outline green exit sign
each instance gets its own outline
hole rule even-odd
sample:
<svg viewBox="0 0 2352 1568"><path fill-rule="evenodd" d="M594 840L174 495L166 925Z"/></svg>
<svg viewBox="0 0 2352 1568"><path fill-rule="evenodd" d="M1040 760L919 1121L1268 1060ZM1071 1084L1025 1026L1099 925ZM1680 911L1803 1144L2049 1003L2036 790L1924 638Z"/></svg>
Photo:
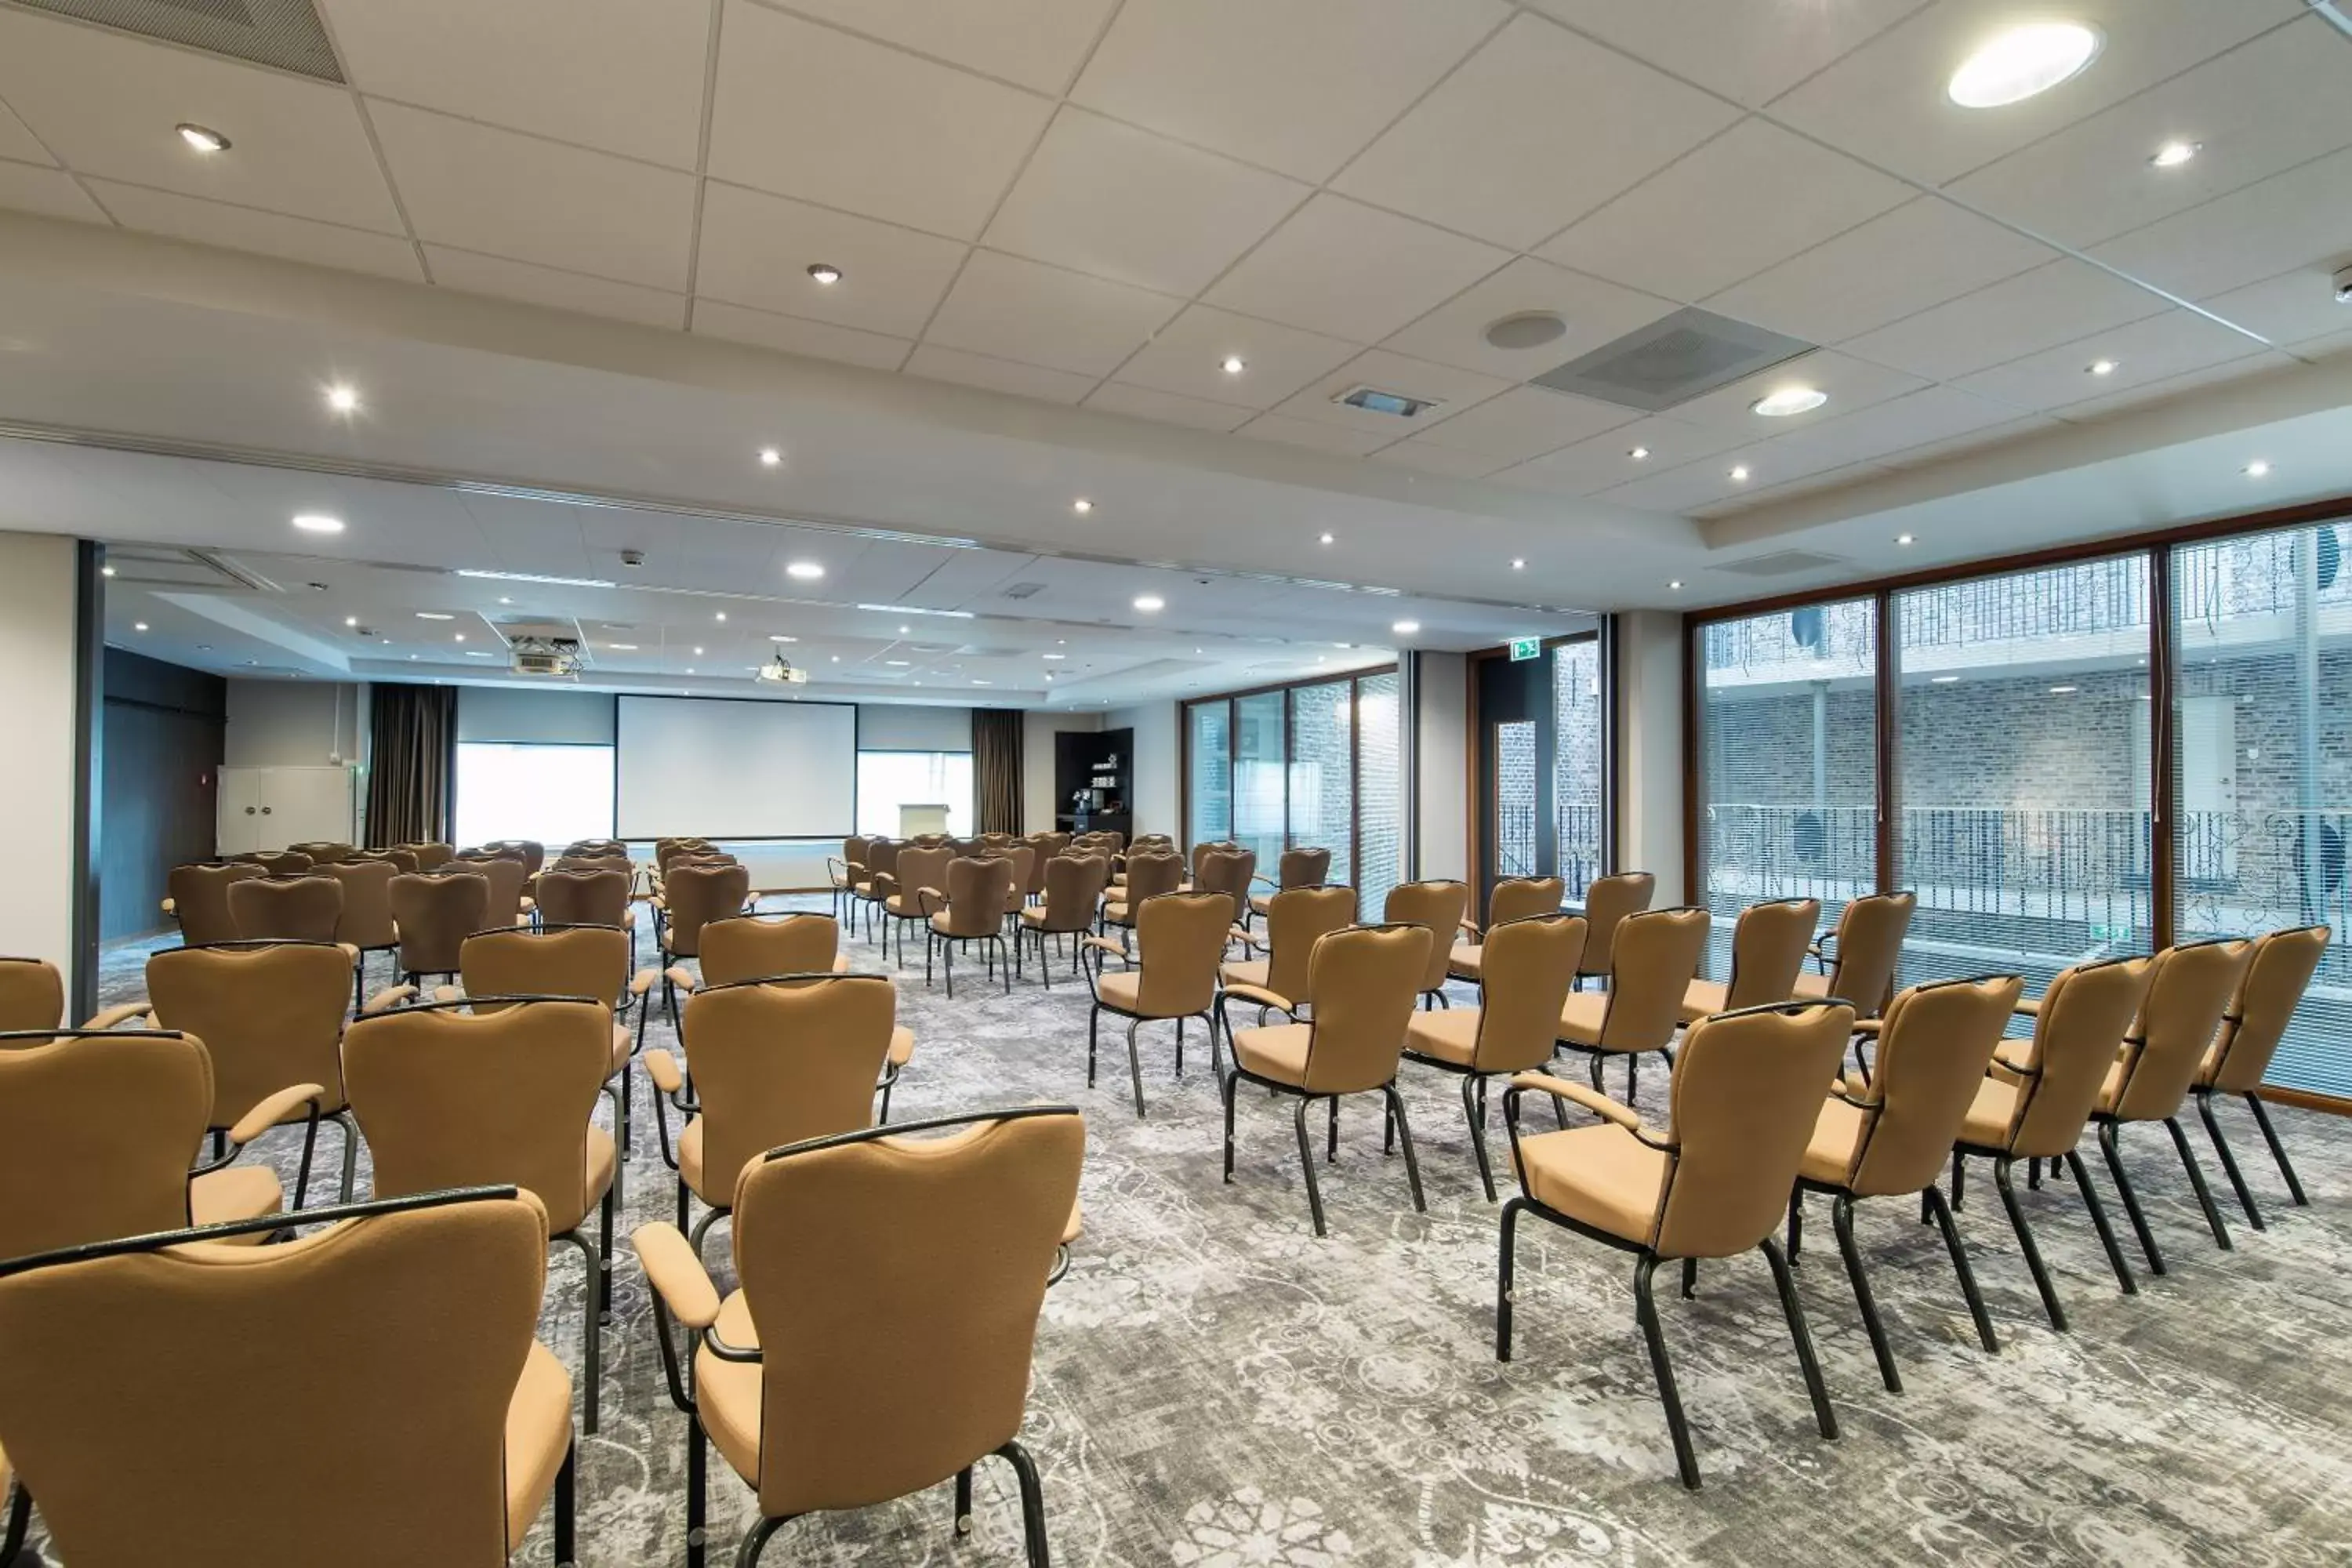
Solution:
<svg viewBox="0 0 2352 1568"><path fill-rule="evenodd" d="M1542 656L1542 640L1538 637L1513 638L1508 645L1510 661L1517 662L1537 659Z"/></svg>

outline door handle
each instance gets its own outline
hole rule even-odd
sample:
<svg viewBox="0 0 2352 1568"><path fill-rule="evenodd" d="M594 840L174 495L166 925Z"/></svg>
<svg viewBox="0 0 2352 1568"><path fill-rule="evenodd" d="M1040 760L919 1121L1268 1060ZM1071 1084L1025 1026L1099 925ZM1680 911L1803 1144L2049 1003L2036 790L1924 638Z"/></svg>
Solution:
<svg viewBox="0 0 2352 1568"><path fill-rule="evenodd" d="M268 806L265 805L260 808L262 815L268 815L271 814L271 808Z"/></svg>
<svg viewBox="0 0 2352 1568"><path fill-rule="evenodd" d="M257 808L252 806L248 806L244 808L246 815L255 815Z"/></svg>

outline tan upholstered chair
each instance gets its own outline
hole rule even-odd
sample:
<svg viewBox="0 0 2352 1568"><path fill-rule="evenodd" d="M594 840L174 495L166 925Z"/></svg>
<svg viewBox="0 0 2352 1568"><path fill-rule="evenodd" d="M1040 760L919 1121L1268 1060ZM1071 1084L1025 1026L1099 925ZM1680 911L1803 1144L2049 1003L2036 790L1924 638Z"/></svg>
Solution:
<svg viewBox="0 0 2352 1568"><path fill-rule="evenodd" d="M1270 880L1261 874L1254 877L1254 882L1266 886L1268 892L1251 894L1243 923L1247 927L1251 915L1265 916L1274 897L1287 889L1321 888L1328 882L1332 853L1328 847L1296 847L1284 850L1278 860L1276 877Z"/></svg>
<svg viewBox="0 0 2352 1568"><path fill-rule="evenodd" d="M1005 914L1014 896L1016 868L1007 857L992 856L984 858L957 857L947 865L945 901L920 889L916 895L919 906L929 915L926 956L926 984L931 981L933 952L942 959L948 997L953 998L953 958L957 947L982 942L991 975L1001 966L1005 994L1010 994L1015 956L1006 946L1003 936Z"/></svg>
<svg viewBox="0 0 2352 1568"><path fill-rule="evenodd" d="M833 917L811 912L795 912L774 916L743 916L709 922L703 930L699 978L674 969L672 981L682 992L797 974L847 973L848 957L839 951L839 924ZM892 1093L916 1047L910 1029L895 1026L882 1078L877 1086L880 1097L877 1121L887 1122Z"/></svg>
<svg viewBox="0 0 2352 1568"><path fill-rule="evenodd" d="M313 868L310 856L290 849L277 851L257 851L233 857L235 860L259 866L267 875L277 877L291 877L302 875Z"/></svg>
<svg viewBox="0 0 2352 1568"><path fill-rule="evenodd" d="M1223 893L1234 900L1237 923L1246 919L1249 908L1249 889L1255 877L1256 858L1255 851L1244 847L1230 850L1213 848L1204 853L1196 852L1193 874L1189 890Z"/></svg>
<svg viewBox="0 0 2352 1568"><path fill-rule="evenodd" d="M526 879L537 876L545 864L545 846L538 842L524 840L492 840L481 845L482 849L516 858L524 866Z"/></svg>
<svg viewBox="0 0 2352 1568"><path fill-rule="evenodd" d="M1049 1560L1040 1479L1016 1437L1023 1421L1037 1320L1058 1244L1074 1219L1085 1128L1074 1108L1045 1106L831 1136L765 1152L741 1175L733 1252L741 1289L722 1300L693 1249L668 1226L646 1226L634 1237L655 1293L656 1328L673 1401L688 1415L688 1565L703 1568L705 1441L756 1491L759 1519L733 1561L751 1568L773 1533L797 1515L868 1507L954 1479L957 1533L971 1529L972 1467L992 1453L1010 1461L1018 1479L1028 1563L1044 1568ZM699 1338L689 1393L669 1331L672 1316ZM877 1375L919 1345L920 1375Z"/></svg>
<svg viewBox="0 0 2352 1568"><path fill-rule="evenodd" d="M1274 1005L1300 1020L1309 1016L1313 1001L1311 953L1321 936L1354 925L1358 908L1355 889L1345 887L1297 887L1278 893L1265 904L1266 923L1264 939L1237 927L1228 934L1250 951L1265 953L1264 958L1221 963L1220 983L1228 987L1242 986L1270 993L1282 1000L1260 1007L1260 1023Z"/></svg>
<svg viewBox="0 0 2352 1568"><path fill-rule="evenodd" d="M1713 1016L1692 1026L1671 1081L1669 1123L1664 1131L1648 1126L1633 1108L1545 1073L1520 1074L1505 1093L1505 1114L1521 1193L1503 1207L1497 1290L1497 1360L1511 1360L1514 1309L1515 1226L1520 1212L1529 1212L1582 1236L1639 1255L1635 1277L1636 1317L1647 1344L1684 1485L1696 1490L1701 1480L1657 1314L1652 1279L1660 1262L1680 1258L1687 1294L1699 1261L1763 1250L1771 1269L1821 1433L1827 1439L1839 1435L1787 1260L1772 1236L1814 1128L1823 1089L1837 1068L1853 1029L1853 1011L1843 1005L1805 1002ZM1519 1102L1530 1091L1574 1103L1602 1118L1598 1125L1521 1136ZM1636 929L1630 921L1620 928L1616 972L1624 970L1623 940Z"/></svg>
<svg viewBox="0 0 2352 1568"><path fill-rule="evenodd" d="M1008 927L1025 907L1032 891L1030 883L1040 874L1036 853L1031 846L1015 841L990 845L990 853L1007 858L1013 867L1013 881L1008 892L1004 912Z"/></svg>
<svg viewBox="0 0 2352 1568"><path fill-rule="evenodd" d="M2228 1251L2233 1247L2178 1116L2251 964L2254 945L2243 940L2215 940L2171 947L2155 955L2147 995L2114 1068L2102 1085L2092 1112L2103 1156L2152 1273L2161 1276L2168 1271L2121 1157L2118 1137L2129 1123L2158 1121L2166 1126L2218 1247Z"/></svg>
<svg viewBox="0 0 2352 1568"><path fill-rule="evenodd" d="M1028 852L1027 869L1021 889L1024 908L1040 900L1044 895L1046 865L1059 850L1050 842L1051 835L1028 835L1016 842Z"/></svg>
<svg viewBox="0 0 2352 1568"><path fill-rule="evenodd" d="M1853 899L1841 913L1835 930L1816 945L1811 956L1830 965L1827 974L1799 974L1796 994L1810 997L1833 996L1852 1002L1864 1020L1878 1016L1895 991L1902 945L1916 908L1916 896L1907 890Z"/></svg>
<svg viewBox="0 0 2352 1568"><path fill-rule="evenodd" d="M356 850L353 845L340 841L305 841L289 846L290 850L307 856L311 861L313 870L348 859Z"/></svg>
<svg viewBox="0 0 2352 1568"><path fill-rule="evenodd" d="M1655 877L1649 872L1623 872L1596 879L1587 888L1583 907L1590 932L1574 988L1580 990L1584 980L1609 976L1613 961L1615 931L1624 918L1648 910L1655 889Z"/></svg>
<svg viewBox="0 0 2352 1568"><path fill-rule="evenodd" d="M896 875L898 856L906 846L884 836L867 839L865 848L866 859L858 879L852 887L854 905L862 905L866 918L866 933L869 942L873 937L878 908L893 889L891 883L877 881L882 874Z"/></svg>
<svg viewBox="0 0 2352 1568"><path fill-rule="evenodd" d="M64 1016L65 1000L62 976L56 966L44 960L17 957L0 957L0 1031L23 1032L52 1028L61 1024Z"/></svg>
<svg viewBox="0 0 2352 1568"><path fill-rule="evenodd" d="M2063 1331L2069 1326L2013 1186L2011 1166L2019 1158L2067 1162L2124 1294L2137 1294L2137 1286L2076 1145L2147 992L2152 964L2144 957L2076 965L2059 973L2039 1002L2020 1004L2035 1014L2031 1040L2006 1042L1996 1050L1994 1064L1979 1087L1953 1150L1951 1207L1962 1206L1967 1157L1979 1154L1992 1159L1996 1182L2028 1267L2053 1327Z"/></svg>
<svg viewBox="0 0 2352 1568"><path fill-rule="evenodd" d="M277 1226L276 1217L141 1237L0 1263L0 1342L43 1349L0 1357L0 1408L7 1409L9 1458L41 1506L56 1551L73 1564L228 1568L262 1563L494 1564L508 1561L552 1492L555 1561L575 1562L570 1384L559 1362L533 1339L544 1274L545 1227L537 1202L509 1188L444 1194L313 1212L330 1227L282 1247L221 1246Z"/></svg>
<svg viewBox="0 0 2352 1568"><path fill-rule="evenodd" d="M1409 923L1425 926L1431 933L1430 950L1419 978L1418 991L1423 1006L1450 1005L1444 994L1453 941L1467 915L1468 890L1464 883L1446 879L1397 884L1389 890L1383 906L1386 923Z"/></svg>
<svg viewBox="0 0 2352 1568"><path fill-rule="evenodd" d="M855 898L856 884L867 877L866 866L867 840L864 836L853 835L844 838L840 856L827 858L827 877L833 901L832 910L837 921L847 921L851 911L851 900Z"/></svg>
<svg viewBox="0 0 2352 1568"><path fill-rule="evenodd" d="M1296 1098L1295 1125L1314 1228L1318 1237L1328 1234L1306 1118L1316 1099L1328 1106L1328 1160L1337 1158L1339 1100L1346 1094L1379 1091L1385 1101L1384 1152L1402 1136L1408 1181L1416 1211L1426 1211L1409 1122L1395 1081L1416 994L1413 984L1425 969L1433 933L1416 923L1351 927L1326 934L1312 944L1310 989L1321 999L1308 1021L1234 1030L1225 1009L1235 999L1273 1007L1281 998L1249 986L1228 986L1218 1005L1233 1048L1231 1068L1220 1080L1224 1113L1224 1182L1232 1183L1234 1152L1234 1112L1238 1085L1243 1079Z"/></svg>
<svg viewBox="0 0 2352 1568"><path fill-rule="evenodd" d="M1403 1051L1408 1059L1462 1076L1462 1097L1482 1185L1488 1202L1496 1199L1486 1135L1489 1077L1538 1069L1552 1057L1559 1017L1570 994L1588 922L1559 910L1556 890L1548 913L1525 915L1488 926L1480 948L1479 1007L1416 1012L1407 1029Z"/></svg>
<svg viewBox="0 0 2352 1568"><path fill-rule="evenodd" d="M1113 927L1132 931L1136 923L1134 911L1152 899L1179 890L1184 885L1185 868L1183 858L1171 852L1134 854L1126 859L1122 883L1117 874L1106 893L1097 929L1104 935Z"/></svg>
<svg viewBox="0 0 2352 1568"><path fill-rule="evenodd" d="M1052 965L1045 948L1048 935L1071 937L1071 958L1074 973L1080 968L1081 952L1075 941L1092 929L1109 872L1108 858L1085 856L1056 855L1042 862L1043 902L1022 912L1015 933L1016 949L1034 935L1043 984L1049 989Z"/></svg>
<svg viewBox="0 0 2352 1568"><path fill-rule="evenodd" d="M1561 1046L1587 1053L1590 1077L1596 1090L1601 1088L1601 1063L1606 1057L1622 1056L1628 1068L1626 1100L1636 1095L1640 1055L1656 1051L1672 1065L1674 1038L1685 997L1703 956L1709 931L1709 918L1706 910L1685 907L1631 913L1618 921L1605 993L1572 992L1559 1016L1558 1041ZM1580 961L1580 975L1591 973L1590 958Z"/></svg>
<svg viewBox="0 0 2352 1568"><path fill-rule="evenodd" d="M697 865L675 857L655 905L663 914L659 940L666 973L679 959L699 957L701 931L708 922L744 914L750 903L749 871L739 863ZM680 1023L674 984L665 980L665 999L674 1028Z"/></svg>
<svg viewBox="0 0 2352 1568"><path fill-rule="evenodd" d="M738 1176L768 1148L871 1126L874 1117L874 1086L887 1058L896 1024L896 987L883 975L817 973L705 987L690 997L685 1011L697 1109L681 1129L673 1152L662 1100L655 1102L663 1155L677 1173L677 1224L687 1228L692 1198L699 1198L709 1210L690 1232L698 1250L709 1226L735 1205ZM646 1068L661 1094L684 1111L685 1074L668 1051L647 1051Z"/></svg>
<svg viewBox="0 0 2352 1568"><path fill-rule="evenodd" d="M550 924L609 926L633 931L635 922L631 900L633 877L623 868L564 860L536 877L533 896L539 920Z"/></svg>
<svg viewBox="0 0 2352 1568"><path fill-rule="evenodd" d="M207 865L185 865L173 868L166 879L169 895L163 901L163 911L178 921L185 946L207 946L237 940L237 930L227 901L227 888L236 882L266 875L262 868L248 861Z"/></svg>
<svg viewBox="0 0 2352 1568"><path fill-rule="evenodd" d="M213 1111L215 1089L209 1056L194 1037L176 1031L57 1030L54 1024L41 1031L0 1033L0 1258L15 1258L119 1237L279 1214L285 1194L278 1175L266 1163L231 1165L247 1144L285 1119L307 1116L306 1170L323 1090L316 1084L286 1085L241 1113L224 1154L191 1172Z"/></svg>
<svg viewBox="0 0 2352 1568"><path fill-rule="evenodd" d="M533 908L533 901L525 893L528 878L524 861L518 853L490 852L470 852L457 858L484 876L489 883L489 901L486 926L511 926L523 922Z"/></svg>
<svg viewBox="0 0 2352 1568"><path fill-rule="evenodd" d="M1183 1026L1188 1017L1200 1016L1208 1027L1213 1071L1218 1064L1216 1025L1212 1010L1216 1001L1219 967L1235 911L1234 901L1223 893L1169 893L1148 898L1134 909L1134 951L1102 937L1086 938L1080 950L1094 956L1087 970L1093 995L1088 1031L1087 1083L1095 1087L1099 1019L1105 1011L1128 1019L1127 1036L1135 1107L1139 1119L1146 1115L1137 1035L1142 1022L1173 1020L1176 1024L1176 1072L1181 1074ZM1137 966L1126 972L1105 973L1104 955L1117 956Z"/></svg>
<svg viewBox="0 0 2352 1568"><path fill-rule="evenodd" d="M354 972L354 1009L363 997L366 955L372 952L396 952L400 942L391 905L390 883L400 873L394 864L386 860L356 856L326 864L319 874L333 879L341 889L341 905L331 940L353 949L360 954Z"/></svg>
<svg viewBox="0 0 2352 1568"><path fill-rule="evenodd" d="M2308 1199L2269 1118L2259 1092L2267 1068L2326 953L2332 932L2325 924L2270 932L2257 938L2242 984L2225 1016L2218 1037L2201 1063L2190 1088L2208 1133L2252 1227L2262 1231L2266 1226L2212 1110L2215 1095L2236 1095L2245 1100L2296 1205L2306 1205Z"/></svg>
<svg viewBox="0 0 2352 1568"><path fill-rule="evenodd" d="M454 975L459 969L461 946L467 937L489 925L491 889L488 879L470 865L454 872L399 874L386 890L399 934L398 961L405 984L417 986L430 974Z"/></svg>
<svg viewBox="0 0 2352 1568"><path fill-rule="evenodd" d="M392 864L397 872L412 874L420 869L417 855L412 847L397 846L383 848L357 851L348 859L362 862L383 862Z"/></svg>
<svg viewBox="0 0 2352 1568"><path fill-rule="evenodd" d="M1886 1009L1876 1074L1867 1084L1853 1076L1834 1086L1818 1115L1790 1202L1788 1256L1795 1260L1801 1242L1802 1198L1810 1191L1832 1195L1834 1233L1885 1387L1900 1393L1900 1379L1853 1233L1853 1206L1857 1198L1920 1194L1924 1212L1937 1221L1983 1349L1997 1354L1998 1342L1954 1220L1936 1184L2021 993L2022 981L2014 975L1939 982L1906 990Z"/></svg>
<svg viewBox="0 0 2352 1568"><path fill-rule="evenodd" d="M1740 910L1734 931L1728 983L1693 979L1686 986L1680 1014L1685 1024L1717 1012L1739 1010L1796 998L1797 985L1818 925L1820 908L1818 900L1800 899L1754 904Z"/></svg>
<svg viewBox="0 0 2352 1568"><path fill-rule="evenodd" d="M247 879L230 885L226 892L232 919L237 929L237 941L275 940L321 942L336 942L343 897L340 881L321 873L296 876Z"/></svg>
<svg viewBox="0 0 2352 1568"><path fill-rule="evenodd" d="M548 1238L572 1242L583 1254L583 1426L597 1432L601 1382L601 1321L610 1316L610 1277L616 1160L614 1138L591 1122L592 1111L612 1068L613 1015L604 1001L482 996L472 1003L446 1002L402 1008L355 1022L343 1042L344 1069L351 1102L371 1148L374 1196L383 1198L509 1182L535 1194L544 1211ZM592 1213L600 1215L599 1241L590 1242L583 1228Z"/></svg>
<svg viewBox="0 0 2352 1568"><path fill-rule="evenodd" d="M429 872L450 862L455 857L455 848L451 844L440 841L413 841L394 847L410 852L415 862L415 869L420 872Z"/></svg>
<svg viewBox="0 0 2352 1568"><path fill-rule="evenodd" d="M1485 929L1465 916L1457 929L1471 941L1454 943L1448 934L1447 973L1450 977L1475 983L1481 978L1481 932L1508 922L1559 912L1566 885L1559 877L1509 877L1497 879L1491 890Z"/></svg>
<svg viewBox="0 0 2352 1568"><path fill-rule="evenodd" d="M943 845L910 845L898 849L889 869L874 871L871 883L879 896L877 911L883 921L886 953L893 932L897 935L896 963L904 967L904 942L908 925L925 926L928 951L928 926L931 910L943 906L948 880L948 867L957 858L952 848Z"/></svg>

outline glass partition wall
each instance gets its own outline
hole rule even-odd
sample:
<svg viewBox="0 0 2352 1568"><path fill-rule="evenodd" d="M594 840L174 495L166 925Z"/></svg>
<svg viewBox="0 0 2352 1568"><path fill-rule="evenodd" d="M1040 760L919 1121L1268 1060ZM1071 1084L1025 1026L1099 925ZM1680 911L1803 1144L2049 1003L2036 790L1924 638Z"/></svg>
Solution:
<svg viewBox="0 0 2352 1568"><path fill-rule="evenodd" d="M1717 917L1714 973L1726 972L1729 922L1747 903L1777 897L1821 897L1825 926L1855 892L1906 887L1918 896L1902 983L1998 971L2021 973L2036 993L2067 964L2192 940L2326 922L2336 935L2270 1071L2276 1087L2352 1099L2352 969L2345 854L2352 827L2352 584L2341 571L2343 524L2210 535L2011 570L1691 619L1693 759L1690 885Z"/></svg>

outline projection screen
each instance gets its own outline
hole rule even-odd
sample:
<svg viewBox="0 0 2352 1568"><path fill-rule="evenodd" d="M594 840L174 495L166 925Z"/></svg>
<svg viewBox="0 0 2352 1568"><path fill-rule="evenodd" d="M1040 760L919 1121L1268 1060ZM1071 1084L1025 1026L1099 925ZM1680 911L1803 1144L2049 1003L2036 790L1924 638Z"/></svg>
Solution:
<svg viewBox="0 0 2352 1568"><path fill-rule="evenodd" d="M628 840L695 835L713 839L843 838L855 830L856 724L855 705L727 699L620 696L616 701L616 834Z"/></svg>

